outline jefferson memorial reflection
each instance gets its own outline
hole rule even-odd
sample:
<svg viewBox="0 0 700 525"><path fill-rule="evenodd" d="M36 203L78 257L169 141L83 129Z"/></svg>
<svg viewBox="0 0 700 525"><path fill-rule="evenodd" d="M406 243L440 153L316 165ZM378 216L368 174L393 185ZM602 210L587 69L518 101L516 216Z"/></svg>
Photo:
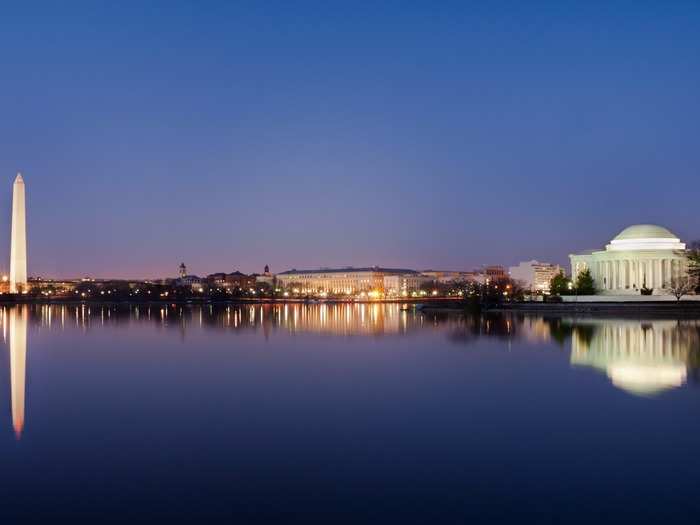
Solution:
<svg viewBox="0 0 700 525"><path fill-rule="evenodd" d="M105 327L176 333L183 341L190 332L213 331L225 334L284 339L303 334L343 337L408 337L433 331L435 336L459 345L472 345L482 338L502 344L478 347L485 351L511 350L511 342L516 340L544 351L565 349L571 340L570 364L577 368L588 367L605 373L614 386L634 395L649 396L683 386L694 376L700 364L700 320L640 320L600 318L545 317L537 315L466 314L421 311L413 305L391 304L289 304L178 305L174 304L85 304L59 305L42 304L2 307L1 314L3 337L9 352L9 386L11 415L15 436L19 439L24 431L27 336L29 324L43 332L66 332L66 337L74 337L68 332L78 332L82 336Z"/></svg>
<svg viewBox="0 0 700 525"><path fill-rule="evenodd" d="M697 356L700 343L700 321L599 319L575 320L572 336L571 364L577 366L589 366L604 372L615 386L635 395L650 396L686 384L689 370Z"/></svg>

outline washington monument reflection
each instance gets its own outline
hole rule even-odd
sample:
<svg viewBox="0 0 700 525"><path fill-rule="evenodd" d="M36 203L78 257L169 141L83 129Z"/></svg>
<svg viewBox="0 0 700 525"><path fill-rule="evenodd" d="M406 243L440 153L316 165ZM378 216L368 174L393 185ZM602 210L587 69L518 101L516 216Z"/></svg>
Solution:
<svg viewBox="0 0 700 525"><path fill-rule="evenodd" d="M17 439L21 438L22 431L24 426L25 400L26 356L28 311L26 305L9 309L10 366L11 392L11 403L13 426Z"/></svg>

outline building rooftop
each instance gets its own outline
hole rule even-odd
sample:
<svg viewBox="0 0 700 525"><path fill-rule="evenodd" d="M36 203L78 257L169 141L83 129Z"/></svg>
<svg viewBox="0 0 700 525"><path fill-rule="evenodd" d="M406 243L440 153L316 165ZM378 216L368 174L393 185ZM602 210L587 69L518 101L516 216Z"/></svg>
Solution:
<svg viewBox="0 0 700 525"><path fill-rule="evenodd" d="M639 224L637 225L633 225L626 228L616 236L613 240L649 239L678 239L678 237L667 229L661 226L649 224Z"/></svg>
<svg viewBox="0 0 700 525"><path fill-rule="evenodd" d="M419 272L409 269L383 268L385 267L364 267L356 268L352 267L336 268L325 268L309 270L298 270L294 269L283 272L277 275L317 274L322 273L345 273L368 272L393 273L394 274L418 274Z"/></svg>

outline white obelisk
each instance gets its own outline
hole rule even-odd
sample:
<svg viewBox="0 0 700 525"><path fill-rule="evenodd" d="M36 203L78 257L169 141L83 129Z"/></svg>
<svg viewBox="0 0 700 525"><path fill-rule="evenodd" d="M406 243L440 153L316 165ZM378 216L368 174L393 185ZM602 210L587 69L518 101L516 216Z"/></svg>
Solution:
<svg viewBox="0 0 700 525"><path fill-rule="evenodd" d="M10 293L19 293L27 288L27 254L25 204L25 187L22 175L18 173L14 182L13 187L12 217L11 236L10 271Z"/></svg>

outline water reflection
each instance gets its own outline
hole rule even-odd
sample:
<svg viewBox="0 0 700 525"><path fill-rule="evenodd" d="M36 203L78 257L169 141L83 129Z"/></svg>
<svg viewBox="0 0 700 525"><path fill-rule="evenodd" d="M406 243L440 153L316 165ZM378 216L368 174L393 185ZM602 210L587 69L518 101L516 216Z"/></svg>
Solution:
<svg viewBox="0 0 700 525"><path fill-rule="evenodd" d="M605 373L615 386L635 395L653 395L669 389L679 387L686 383L689 369L697 367L697 355L700 342L700 323L695 321L657 320L650 321L616 319L578 320L573 323L571 365L592 367Z"/></svg>
<svg viewBox="0 0 700 525"><path fill-rule="evenodd" d="M682 386L695 376L700 366L700 320L632 320L620 319L548 317L528 315L492 315L472 316L459 313L424 312L412 305L390 304L288 304L192 305L79 304L75 305L31 305L4 307L1 312L3 338L9 347L10 384L12 424L17 438L21 438L25 424L25 392L28 325L39 331L76 331L87 335L91 330L109 326L127 329L134 325L176 332L184 342L191 330L210 330L234 334L259 334L266 339L276 335L315 334L325 336L356 337L406 336L433 331L437 337L457 345L471 345L484 350L476 342L488 340L508 348L516 341L546 349L567 349L570 341L570 363L575 369L589 368L604 372L614 386L632 394L649 396Z"/></svg>
<svg viewBox="0 0 700 525"><path fill-rule="evenodd" d="M33 305L29 307L31 322L47 328L65 328L69 324L86 331L97 325L140 323L151 323L163 328L177 329L184 339L189 329L202 327L242 331L261 330L266 337L276 330L283 330L288 333L298 332L348 336L404 334L441 321L422 314L412 305L390 304L335 304L331 303L313 304L288 303L284 304L190 305L169 304L163 305L134 304L110 305Z"/></svg>
<svg viewBox="0 0 700 525"><path fill-rule="evenodd" d="M9 341L10 363L11 401L11 409L13 426L16 437L20 438L24 427L25 405L26 354L27 346L27 305L9 309L9 314L3 311L3 321L9 316Z"/></svg>

